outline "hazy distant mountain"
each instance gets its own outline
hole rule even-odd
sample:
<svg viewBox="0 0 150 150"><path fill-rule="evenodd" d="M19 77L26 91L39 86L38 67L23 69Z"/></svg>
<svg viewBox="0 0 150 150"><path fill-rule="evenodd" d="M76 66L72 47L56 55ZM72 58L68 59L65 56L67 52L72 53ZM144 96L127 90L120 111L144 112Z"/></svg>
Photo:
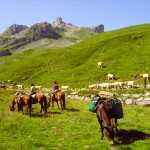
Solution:
<svg viewBox="0 0 150 150"><path fill-rule="evenodd" d="M1 34L0 35L0 54L1 56L6 55L11 55L13 52L18 51L25 50L30 48L39 47L53 47L51 46L60 47L65 47L74 44L83 40L95 34L99 33L104 32L104 25L101 24L97 26L93 27L79 27L72 24L63 22L62 18L58 17L52 24L45 22L35 24L30 27L25 26L27 25L22 25L14 24L10 26Z"/></svg>

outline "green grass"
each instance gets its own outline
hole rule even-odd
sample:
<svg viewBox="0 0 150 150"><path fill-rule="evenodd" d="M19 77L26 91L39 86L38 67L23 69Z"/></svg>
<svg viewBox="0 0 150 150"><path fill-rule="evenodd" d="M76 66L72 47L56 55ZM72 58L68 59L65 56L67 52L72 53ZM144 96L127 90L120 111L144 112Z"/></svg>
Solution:
<svg viewBox="0 0 150 150"><path fill-rule="evenodd" d="M149 73L150 65L149 57L150 53L150 40L149 42L150 34L150 24L142 25L134 26L114 31L106 32L95 35L87 39L82 42L76 44L65 48L38 48L30 49L26 51L15 53L11 56L5 57L5 62L0 67L1 73L0 75L1 81L8 82L6 81L10 79L17 83L22 83L26 85L26 86L32 83L40 84L46 87L51 87L55 79L61 85L70 85L70 87L85 87L91 84L97 83L108 82L106 77L107 73L115 74L119 81L135 80L137 85L143 83L143 79L139 77L140 74L145 73ZM102 61L106 67L101 69L97 67L97 61Z"/></svg>
<svg viewBox="0 0 150 150"><path fill-rule="evenodd" d="M150 128L149 124L150 116L149 117L150 111L149 107L133 106L123 106L124 114L124 118L118 120L119 137L114 137L118 144L110 147L109 142L106 137L100 141L101 134L99 131L99 125L95 113L88 112L88 106L90 102L82 100L67 99L66 102L67 110L62 111L57 109L56 104L54 110L50 107L48 110L48 114L44 115L39 113L40 109L39 104L33 105L34 111L32 114L31 119L24 109L24 114L16 112L9 112L9 104L10 104L15 92L11 92L3 90L0 90L1 97L0 106L0 149L3 150L9 149L20 150L42 150L40 149L52 150L58 149L65 150L76 150L74 149L83 150L113 149L116 150L147 150L150 148L149 144L150 140Z"/></svg>

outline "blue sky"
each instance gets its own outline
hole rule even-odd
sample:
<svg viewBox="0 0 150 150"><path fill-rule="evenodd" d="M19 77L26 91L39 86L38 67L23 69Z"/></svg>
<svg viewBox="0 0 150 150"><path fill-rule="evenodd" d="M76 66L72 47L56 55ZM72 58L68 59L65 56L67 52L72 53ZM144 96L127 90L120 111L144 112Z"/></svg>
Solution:
<svg viewBox="0 0 150 150"><path fill-rule="evenodd" d="M71 23L80 27L90 27L99 25L104 23L105 31L109 31L118 29L130 26L141 24L150 23L150 0L0 0L0 34L9 26L15 23L22 25L26 25L29 27L36 23L48 21L46 22L51 23L58 17L62 17L62 20L67 23Z"/></svg>

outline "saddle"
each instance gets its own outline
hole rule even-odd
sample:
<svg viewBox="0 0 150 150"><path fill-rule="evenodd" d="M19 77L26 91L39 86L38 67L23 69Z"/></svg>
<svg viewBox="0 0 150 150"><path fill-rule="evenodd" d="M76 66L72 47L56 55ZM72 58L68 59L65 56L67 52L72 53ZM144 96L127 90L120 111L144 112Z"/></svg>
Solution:
<svg viewBox="0 0 150 150"><path fill-rule="evenodd" d="M106 91L101 91L99 94L95 95L91 101L90 105L88 107L89 111L96 113L97 109L100 105L101 104L102 104L109 110L110 114L113 117L111 118L115 118L118 119L123 118L123 113L122 104L120 100L118 99L117 98L115 94L114 93L104 92Z"/></svg>
<svg viewBox="0 0 150 150"><path fill-rule="evenodd" d="M36 94L34 94L30 95L34 98L36 97Z"/></svg>
<svg viewBox="0 0 150 150"><path fill-rule="evenodd" d="M51 100L53 100L54 99L55 101L55 95L62 90L58 90L54 92L51 94Z"/></svg>

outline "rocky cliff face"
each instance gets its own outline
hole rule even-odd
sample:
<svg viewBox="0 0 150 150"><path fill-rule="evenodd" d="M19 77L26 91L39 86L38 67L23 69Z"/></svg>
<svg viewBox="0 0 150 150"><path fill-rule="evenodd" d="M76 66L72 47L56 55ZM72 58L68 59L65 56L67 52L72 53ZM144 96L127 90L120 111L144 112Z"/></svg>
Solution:
<svg viewBox="0 0 150 150"><path fill-rule="evenodd" d="M92 30L96 33L99 33L104 32L104 25L101 24L101 25L93 27L90 29Z"/></svg>
<svg viewBox="0 0 150 150"><path fill-rule="evenodd" d="M26 32L26 37L27 37L31 38L29 39L33 41L38 40L42 38L51 38L56 39L61 37L60 35L56 33L51 24L50 24L46 22L42 23L38 23L32 26L31 25L31 29L30 27L27 33Z"/></svg>
<svg viewBox="0 0 150 150"><path fill-rule="evenodd" d="M57 19L53 22L53 26L61 26L65 24L62 20L62 19L63 18L60 17L56 18Z"/></svg>
<svg viewBox="0 0 150 150"><path fill-rule="evenodd" d="M28 27L24 25L20 25L14 24L10 26L4 31L4 33L2 34L13 35L19 33L24 30L28 28Z"/></svg>
<svg viewBox="0 0 150 150"><path fill-rule="evenodd" d="M53 26L56 27L73 27L71 28L76 27L78 27L71 24L72 23L67 23L63 22L61 17L57 17L59 18L55 18L57 19L53 22Z"/></svg>
<svg viewBox="0 0 150 150"><path fill-rule="evenodd" d="M3 52L1 54L0 52L0 56L3 55L7 54L10 55L9 51L11 51L19 48L35 41L36 41L47 38L48 39L54 40L64 39L64 41L70 44L71 45L83 40L85 40L81 38L85 36L82 35L82 36L78 33L82 33L84 34L86 30L86 36L89 37L95 34L99 33L104 32L104 25L101 24L101 25L93 27L86 28L82 27L83 28L74 25L70 23L64 23L61 17L59 17L52 23L54 24L50 24L46 22L38 23L30 27L28 27L24 25L20 25L14 24L10 26L5 30L3 34L0 35L0 46ZM65 46L66 44L62 44L62 40L60 44ZM59 45L59 41L54 43L58 43ZM69 45L67 43L67 45L68 47ZM84 32L81 31L84 30Z"/></svg>

